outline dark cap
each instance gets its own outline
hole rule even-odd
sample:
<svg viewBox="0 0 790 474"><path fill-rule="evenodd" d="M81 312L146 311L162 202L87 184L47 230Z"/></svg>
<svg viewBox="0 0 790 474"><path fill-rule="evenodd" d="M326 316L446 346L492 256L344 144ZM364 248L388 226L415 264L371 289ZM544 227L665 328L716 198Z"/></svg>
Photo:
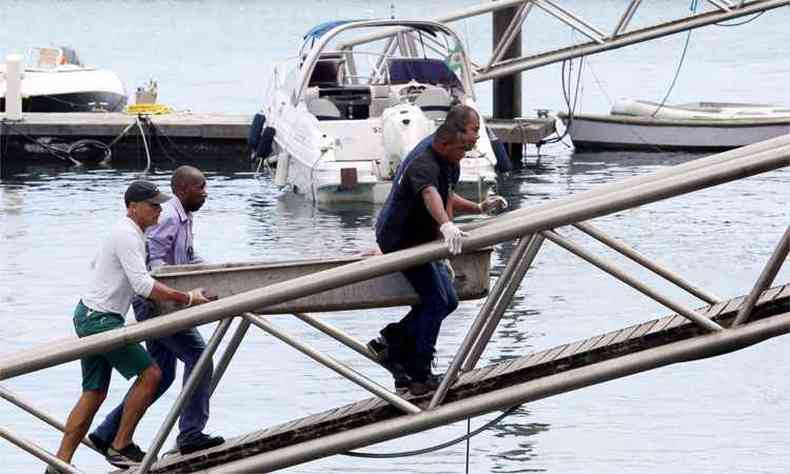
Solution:
<svg viewBox="0 0 790 474"><path fill-rule="evenodd" d="M128 187L125 193L124 198L127 205L132 202L142 202L144 201L155 204L162 204L171 198L170 196L160 192L156 185L150 182L138 180L131 183Z"/></svg>

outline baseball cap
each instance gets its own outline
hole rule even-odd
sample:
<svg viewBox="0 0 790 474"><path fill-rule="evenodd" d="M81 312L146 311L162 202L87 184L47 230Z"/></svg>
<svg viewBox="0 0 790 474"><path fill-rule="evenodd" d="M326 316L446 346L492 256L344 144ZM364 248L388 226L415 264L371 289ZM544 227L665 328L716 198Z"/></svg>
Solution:
<svg viewBox="0 0 790 474"><path fill-rule="evenodd" d="M126 203L137 202L142 202L144 201L155 204L162 204L172 197L159 191L158 187L153 183L146 181L139 180L131 183L125 192L124 197Z"/></svg>

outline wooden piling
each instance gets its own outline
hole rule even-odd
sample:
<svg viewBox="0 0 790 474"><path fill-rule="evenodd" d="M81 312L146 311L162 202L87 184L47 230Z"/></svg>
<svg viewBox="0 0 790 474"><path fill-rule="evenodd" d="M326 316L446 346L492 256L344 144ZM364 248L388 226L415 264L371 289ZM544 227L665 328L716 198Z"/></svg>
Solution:
<svg viewBox="0 0 790 474"><path fill-rule="evenodd" d="M521 115L522 104L521 93L522 85L520 72L510 76L499 78L493 80L493 117L497 119L512 119ZM518 11L516 7L493 11L493 49L502 38L509 24ZM522 162L522 145L518 143L507 143L507 149L515 168L520 167ZM505 53L502 59L515 58L520 57L522 53L521 40L521 33L519 32Z"/></svg>

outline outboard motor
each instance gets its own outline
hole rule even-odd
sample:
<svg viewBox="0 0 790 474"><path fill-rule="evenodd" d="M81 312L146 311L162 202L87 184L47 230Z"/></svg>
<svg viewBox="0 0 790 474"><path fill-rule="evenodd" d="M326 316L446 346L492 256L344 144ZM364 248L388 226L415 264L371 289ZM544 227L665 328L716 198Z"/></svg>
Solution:
<svg viewBox="0 0 790 474"><path fill-rule="evenodd" d="M435 125L433 121L427 118L419 107L409 104L401 104L387 109L382 114L383 141L385 156L379 166L379 173L382 178L391 179L394 175L400 163L422 139L433 133Z"/></svg>

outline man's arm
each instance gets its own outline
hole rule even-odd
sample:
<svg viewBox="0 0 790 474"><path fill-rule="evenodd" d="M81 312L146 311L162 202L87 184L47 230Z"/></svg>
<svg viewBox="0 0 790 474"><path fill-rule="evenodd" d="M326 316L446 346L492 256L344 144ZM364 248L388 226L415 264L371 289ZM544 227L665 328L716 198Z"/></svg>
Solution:
<svg viewBox="0 0 790 474"><path fill-rule="evenodd" d="M123 269L135 293L146 298L162 301L172 301L186 305L193 305L207 302L209 300L203 295L203 290L199 288L185 293L171 288L153 279L148 272L145 263L145 255L140 251L138 242L131 236L123 235L116 242L116 253Z"/></svg>
<svg viewBox="0 0 790 474"><path fill-rule="evenodd" d="M452 191L448 200L448 206L452 211L453 215L462 213L471 214L478 214L482 212L481 206L477 203L471 201Z"/></svg>
<svg viewBox="0 0 790 474"><path fill-rule="evenodd" d="M441 196L435 186L425 186L421 192L421 195L426 208L433 218L440 226L450 221L448 214L445 209Z"/></svg>

